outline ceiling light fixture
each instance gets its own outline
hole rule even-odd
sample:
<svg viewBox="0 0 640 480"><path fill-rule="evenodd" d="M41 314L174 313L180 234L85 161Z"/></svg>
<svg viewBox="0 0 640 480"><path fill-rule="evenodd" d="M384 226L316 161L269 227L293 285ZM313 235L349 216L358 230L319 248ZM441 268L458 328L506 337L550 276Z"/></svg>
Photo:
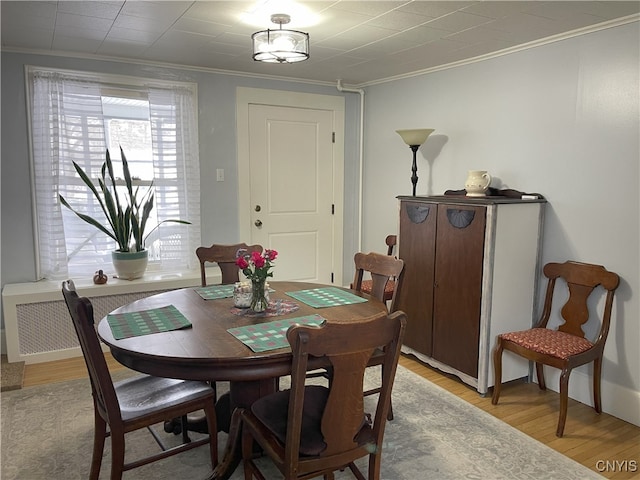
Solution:
<svg viewBox="0 0 640 480"><path fill-rule="evenodd" d="M275 14L270 17L272 22L279 25L279 30L273 30L269 29L256 32L252 35L253 49L253 59L257 61L272 63L291 63L303 61L309 58L309 34L304 32L293 30L283 29L282 25L290 23L290 16L286 14Z"/></svg>

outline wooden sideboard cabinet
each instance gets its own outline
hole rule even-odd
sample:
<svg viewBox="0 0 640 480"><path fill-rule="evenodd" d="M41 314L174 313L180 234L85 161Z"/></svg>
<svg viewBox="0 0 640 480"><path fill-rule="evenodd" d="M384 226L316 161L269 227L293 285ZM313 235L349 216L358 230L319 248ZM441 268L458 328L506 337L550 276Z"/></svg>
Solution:
<svg viewBox="0 0 640 480"><path fill-rule="evenodd" d="M399 197L399 222L398 255L405 263L403 286L398 299L398 308L406 313L408 321L402 352L412 354L430 365L455 375L484 395L493 384L492 352L496 336L503 332L529 328L535 320L538 279L540 270L539 257L545 200L512 198L502 196L468 197L461 195ZM529 363L523 359L504 357L503 382L529 376Z"/></svg>

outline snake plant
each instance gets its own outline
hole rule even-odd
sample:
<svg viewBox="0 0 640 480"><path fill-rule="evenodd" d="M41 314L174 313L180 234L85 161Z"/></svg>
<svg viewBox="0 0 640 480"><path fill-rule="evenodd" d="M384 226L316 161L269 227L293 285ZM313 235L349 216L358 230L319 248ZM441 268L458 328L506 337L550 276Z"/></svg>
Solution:
<svg viewBox="0 0 640 480"><path fill-rule="evenodd" d="M92 217L79 212L70 205L63 196L59 195L60 202L76 214L81 219L104 233L117 242L119 252L137 252L145 250L145 241L148 236L163 223L170 222L188 224L192 222L176 219L168 219L159 223L146 235L144 234L148 219L154 203L153 180L146 193L140 194L138 186L134 190L126 156L120 147L126 193L125 197L126 201L124 209L120 201L113 172L113 167L108 148L106 152L106 159L101 168L101 175L98 180L99 190L90 178L77 163L73 162L74 167L79 176L91 191L104 212L109 224L107 227Z"/></svg>

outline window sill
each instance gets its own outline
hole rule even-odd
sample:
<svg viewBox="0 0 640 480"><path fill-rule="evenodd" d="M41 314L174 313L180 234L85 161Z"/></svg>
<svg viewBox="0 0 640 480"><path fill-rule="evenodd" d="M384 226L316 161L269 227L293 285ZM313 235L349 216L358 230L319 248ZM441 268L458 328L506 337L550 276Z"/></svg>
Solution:
<svg viewBox="0 0 640 480"><path fill-rule="evenodd" d="M95 285L92 279L73 279L79 295L89 297L172 289L196 286L200 284L200 271L192 270L188 271L164 272L148 272L142 278L133 280L123 280L109 275L107 284ZM62 281L42 280L44 281L4 285L2 293L3 303L10 299L11 303L16 304L46 301L62 300L61 286ZM221 279L220 272L207 272L207 283L213 284L220 283Z"/></svg>
<svg viewBox="0 0 640 480"><path fill-rule="evenodd" d="M31 363L63 359L81 355L76 336L62 294L61 281L42 281L36 282L5 285L2 293L6 347L9 362L23 361ZM200 271L151 272L139 279L129 281L110 277L107 284L95 285L92 278L74 280L79 295L90 298L94 306L94 317L97 322L115 308L152 294L175 289L200 286ZM207 273L207 284L221 283L220 270L213 266Z"/></svg>

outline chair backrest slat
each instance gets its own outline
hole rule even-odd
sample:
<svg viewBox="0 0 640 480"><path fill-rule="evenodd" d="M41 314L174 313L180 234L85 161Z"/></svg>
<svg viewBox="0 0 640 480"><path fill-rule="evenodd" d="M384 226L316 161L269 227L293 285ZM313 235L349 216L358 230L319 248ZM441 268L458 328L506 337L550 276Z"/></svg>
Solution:
<svg viewBox="0 0 640 480"><path fill-rule="evenodd" d="M401 289L404 266L404 261L391 256L373 252L366 254L359 252L354 255L354 261L356 270L352 288L357 291L362 291L362 283L365 272L369 272L371 276L372 282L371 295L379 300L384 302L384 297L385 287L389 279L395 279L396 282L392 299L390 311L395 311L395 305L397 296L397 292Z"/></svg>
<svg viewBox="0 0 640 480"><path fill-rule="evenodd" d="M585 334L582 327L590 318L588 302L590 296L598 286L602 286L607 293L603 315L601 317L602 321L601 330L605 338L609 328L613 295L619 283L619 276L612 272L608 271L602 266L571 261L562 263L548 263L544 268L544 273L549 279L543 316L540 325L545 327L551 314L551 304L554 289L557 285L557 278L564 280L569 291L569 297L560 310L564 323L559 326L558 330L584 338Z"/></svg>
<svg viewBox="0 0 640 480"><path fill-rule="evenodd" d="M198 247L195 251L200 263L201 275L201 285L206 287L206 283L205 262L213 262L218 264L222 274L222 284L232 284L239 281L239 269L236 263L237 254L240 249L245 249L249 254L255 251L261 253L264 248L260 245L253 245L249 246L245 243L239 243L230 245L214 244L209 247Z"/></svg>
<svg viewBox="0 0 640 480"><path fill-rule="evenodd" d="M365 370L373 352L380 347L384 352L383 380L372 426L372 436L374 443L380 446L391 400L391 392L407 318L403 312L396 312L390 315L380 314L358 322L342 323L325 323L319 327L295 325L289 328L287 335L293 354L291 395L288 420L287 455L293 461L297 460L300 435L306 371L310 357L323 358L330 363L332 374L329 395L322 418L321 424L326 448L320 456L327 456L361 447L356 442L354 438L365 421L363 385Z"/></svg>
<svg viewBox="0 0 640 480"><path fill-rule="evenodd" d="M388 247L387 251L387 255L392 256L394 248L397 243L397 235L388 235L385 240L385 242Z"/></svg>

